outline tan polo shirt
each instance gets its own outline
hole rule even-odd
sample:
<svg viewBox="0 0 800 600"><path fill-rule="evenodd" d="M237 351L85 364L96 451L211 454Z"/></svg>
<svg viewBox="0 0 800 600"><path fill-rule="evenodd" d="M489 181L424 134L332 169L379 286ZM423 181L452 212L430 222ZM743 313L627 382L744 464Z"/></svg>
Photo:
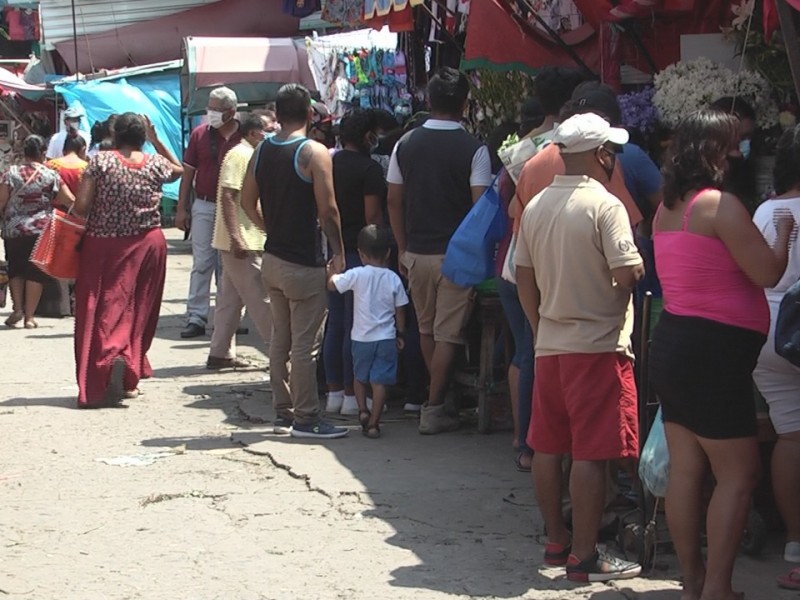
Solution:
<svg viewBox="0 0 800 600"><path fill-rule="evenodd" d="M216 202L217 206L212 247L218 250L231 251L231 240L224 222L223 210L221 205L223 188L228 188L236 191L238 217L240 233L247 250L263 252L266 239L265 234L257 228L246 214L241 206L240 194L243 185L249 162L255 150L249 142L243 139L240 143L231 149L225 156L220 169Z"/></svg>
<svg viewBox="0 0 800 600"><path fill-rule="evenodd" d="M588 177L558 175L550 186L532 199L523 212L515 259L517 267L532 267L541 296L539 329L535 341L536 356L576 353L594 353L619 352L632 357L631 338L633 324L632 291L616 284L611 275L611 269L642 264L642 259L634 243L629 217L623 204L599 182Z"/></svg>

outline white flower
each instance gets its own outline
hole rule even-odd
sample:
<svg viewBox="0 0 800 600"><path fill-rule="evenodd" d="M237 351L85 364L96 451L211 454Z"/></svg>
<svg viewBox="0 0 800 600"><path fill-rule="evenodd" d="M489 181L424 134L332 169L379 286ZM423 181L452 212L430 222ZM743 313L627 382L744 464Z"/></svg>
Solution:
<svg viewBox="0 0 800 600"><path fill-rule="evenodd" d="M755 0L743 0L741 4L731 6L731 11L736 15L731 24L734 30L743 30L754 12L755 8Z"/></svg>
<svg viewBox="0 0 800 600"><path fill-rule="evenodd" d="M763 128L768 128L778 123L778 110L771 94L771 89L767 81L757 72L744 70L737 74L705 57L689 62L680 62L668 67L654 77L655 91L653 102L660 114L662 120L668 127L674 127L686 115L696 110L706 107L717 99L728 96L741 97L752 105L757 114L757 126Z"/></svg>

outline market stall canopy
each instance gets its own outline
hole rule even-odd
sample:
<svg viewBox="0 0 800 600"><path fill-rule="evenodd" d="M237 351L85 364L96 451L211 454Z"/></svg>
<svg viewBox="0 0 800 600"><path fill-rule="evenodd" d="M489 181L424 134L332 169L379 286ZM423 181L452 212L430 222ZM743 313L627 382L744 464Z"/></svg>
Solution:
<svg viewBox="0 0 800 600"><path fill-rule="evenodd" d="M576 66L576 61L555 42L547 39L546 35L526 31L512 17L507 0L485 0L471 4L466 40L465 57L462 67L468 69L487 68L503 70L518 70L533 72L544 66ZM590 33L587 39L582 32L563 40L592 71L599 72L600 62L599 39Z"/></svg>
<svg viewBox="0 0 800 600"><path fill-rule="evenodd" d="M77 41L78 61L75 65L75 44L72 36L54 44L56 49L72 72L78 71L87 73L102 69L113 69L179 59L181 52L181 39L187 36L264 36L285 37L299 34L299 20L282 12L282 0L220 0L215 2L169 14L152 12L151 20L142 21L120 27L111 27L105 31L79 35ZM86 4L84 10L88 15L92 6L113 4L106 22L116 23L116 15L144 10L148 5L178 5L181 0L138 0L134 2L103 2L99 0L76 0L76 4ZM43 9L42 17L46 37L48 28L47 11ZM248 59L237 56L235 61ZM58 2L63 8L66 3Z"/></svg>
<svg viewBox="0 0 800 600"><path fill-rule="evenodd" d="M261 105L274 99L279 88L286 83L300 83L312 90L316 89L309 65L305 41L288 38L235 38L213 37L187 37L184 41L184 63L181 75L183 105L188 115L197 114L205 111L210 90L223 84L235 90L240 103Z"/></svg>
<svg viewBox="0 0 800 600"><path fill-rule="evenodd" d="M19 93L30 99L36 100L47 94L48 90L44 86L29 84L26 81L5 68L0 68L0 90Z"/></svg>

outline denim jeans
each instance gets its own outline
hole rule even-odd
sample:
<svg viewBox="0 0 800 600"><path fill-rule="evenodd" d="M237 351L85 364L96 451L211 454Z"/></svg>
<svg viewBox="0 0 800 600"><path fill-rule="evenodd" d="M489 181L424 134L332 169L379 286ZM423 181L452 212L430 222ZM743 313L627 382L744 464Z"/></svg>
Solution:
<svg viewBox="0 0 800 600"><path fill-rule="evenodd" d="M327 385L341 385L348 388L352 386L354 378L351 344L351 332L353 321L353 292L347 292L343 294L333 291L328 291L328 315L323 346L323 363ZM361 261L357 252L347 252L345 256L345 264L346 270L361 266Z"/></svg>
<svg viewBox="0 0 800 600"><path fill-rule="evenodd" d="M514 338L515 353L511 363L520 370L518 394L519 394L518 407L519 430L518 447L521 452L533 453L526 442L531 417L534 374L534 342L532 328L520 303L516 285L502 279L498 277L497 282L498 294Z"/></svg>

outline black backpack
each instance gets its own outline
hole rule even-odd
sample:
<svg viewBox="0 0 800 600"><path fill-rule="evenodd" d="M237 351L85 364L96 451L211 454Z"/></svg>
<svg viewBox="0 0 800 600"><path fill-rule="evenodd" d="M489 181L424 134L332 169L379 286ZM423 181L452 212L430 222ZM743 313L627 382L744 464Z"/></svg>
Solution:
<svg viewBox="0 0 800 600"><path fill-rule="evenodd" d="M800 366L800 280L788 289L781 302L777 318L775 330L775 352L796 366Z"/></svg>

